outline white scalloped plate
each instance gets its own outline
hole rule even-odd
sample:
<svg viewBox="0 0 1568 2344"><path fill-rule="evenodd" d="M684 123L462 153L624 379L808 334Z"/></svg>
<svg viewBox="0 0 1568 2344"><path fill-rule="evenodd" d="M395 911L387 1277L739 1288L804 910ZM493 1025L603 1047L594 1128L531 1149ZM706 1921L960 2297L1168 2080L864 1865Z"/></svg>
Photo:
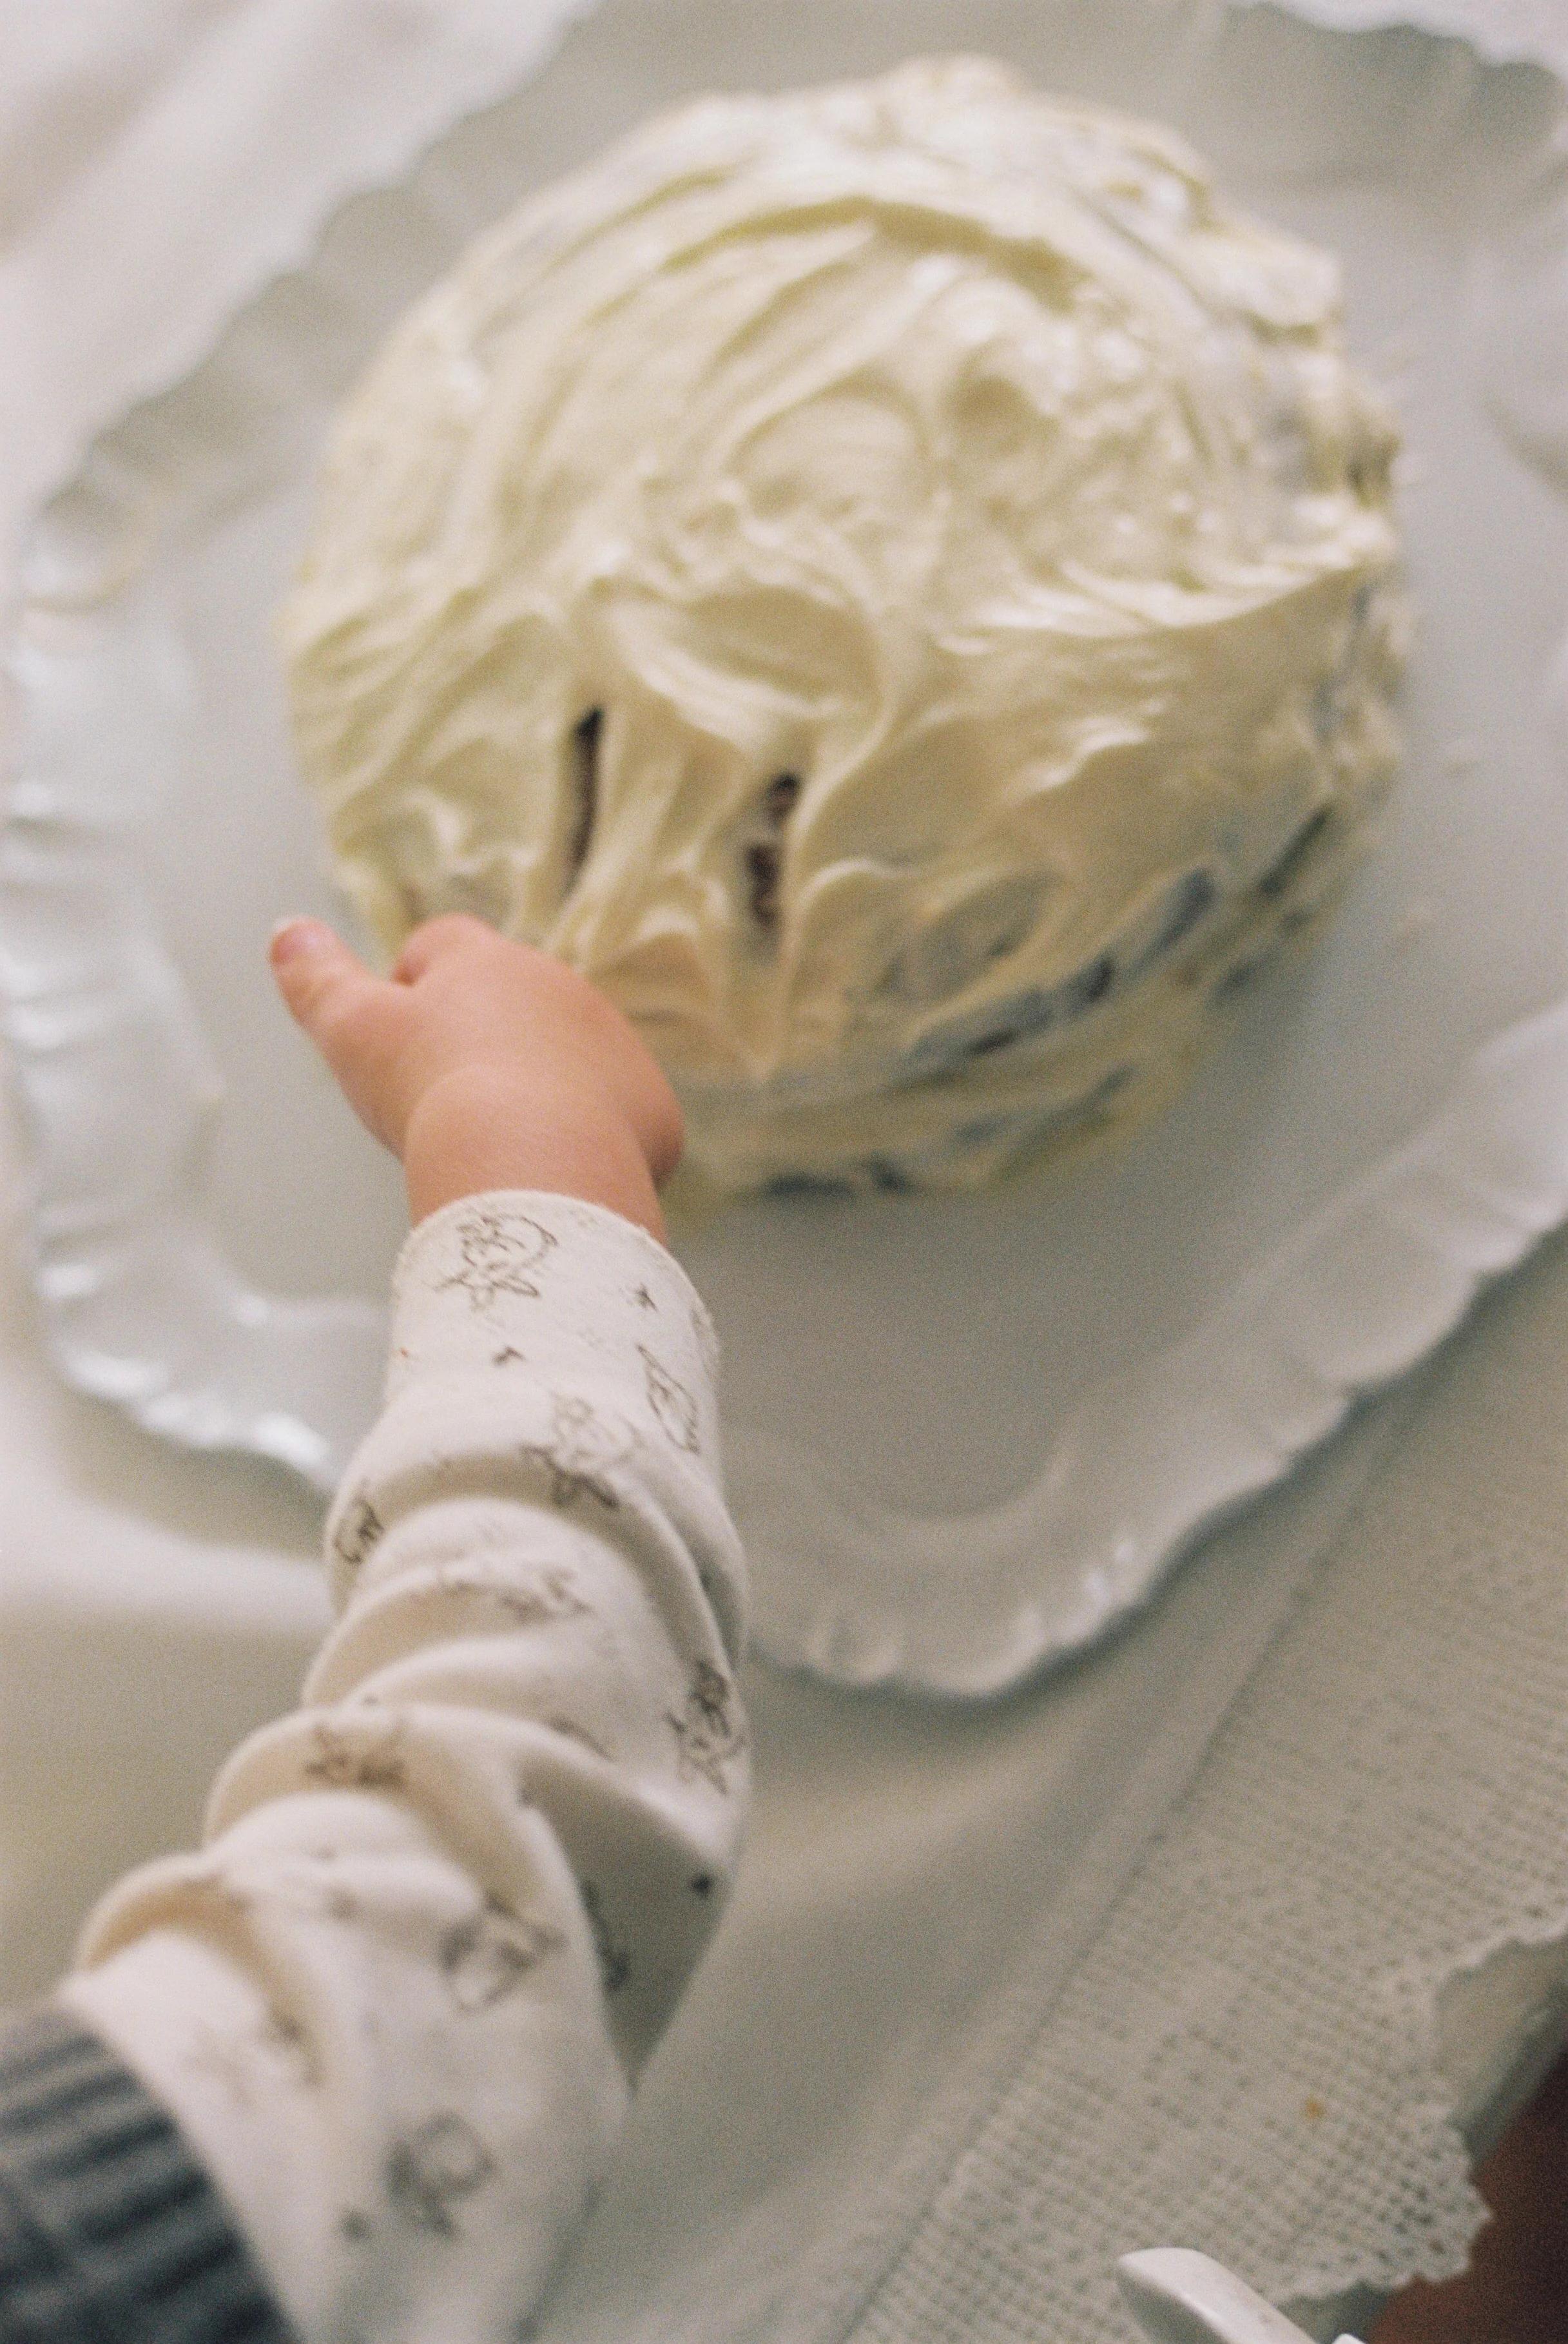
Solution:
<svg viewBox="0 0 1568 2344"><path fill-rule="evenodd" d="M1403 508L1422 629L1410 692L1410 764L1380 853L1316 954L1262 978L1184 1101L1130 1144L973 1199L755 1202L677 1235L726 1335L732 1492L755 1561L760 1640L775 1657L851 1681L987 1692L1091 1641L1143 1601L1204 1524L1282 1474L1365 1391L1410 1367L1455 1326L1477 1288L1568 1215L1568 775L1555 715L1568 567L1568 508L1549 478L1568 454L1568 210L1553 136L1562 93L1544 73L1409 29L1334 34L1275 9L1135 0L602 0L513 99L449 135L410 183L347 205L310 263L246 309L196 374L109 431L35 530L14 657L24 744L0 854L0 992L33 1142L35 1277L63 1372L178 1441L258 1450L327 1487L376 1400L383 1282L400 1229L398 1187L271 1002L261 957L281 911L333 908L288 750L267 620L303 530L310 468L330 407L393 316L489 217L658 104L710 86L777 86L878 67L921 48L966 45L1011 57L1039 82L1174 120L1209 153L1238 196L1344 255L1352 341L1402 408L1411 451Z"/></svg>

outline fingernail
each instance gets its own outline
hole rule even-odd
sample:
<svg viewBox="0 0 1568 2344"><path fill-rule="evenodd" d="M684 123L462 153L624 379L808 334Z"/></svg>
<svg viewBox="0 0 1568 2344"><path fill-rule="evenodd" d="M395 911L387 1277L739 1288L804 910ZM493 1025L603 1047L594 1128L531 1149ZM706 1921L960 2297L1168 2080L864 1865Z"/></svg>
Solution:
<svg viewBox="0 0 1568 2344"><path fill-rule="evenodd" d="M296 958L330 949L339 942L328 923L312 917L294 915L279 921L271 933L268 949L270 963L276 967Z"/></svg>

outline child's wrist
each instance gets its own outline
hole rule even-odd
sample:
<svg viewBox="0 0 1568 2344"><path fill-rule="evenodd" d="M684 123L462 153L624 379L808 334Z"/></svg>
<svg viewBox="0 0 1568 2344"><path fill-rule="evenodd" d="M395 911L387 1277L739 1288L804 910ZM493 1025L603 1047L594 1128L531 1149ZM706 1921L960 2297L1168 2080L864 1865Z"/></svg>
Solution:
<svg viewBox="0 0 1568 2344"><path fill-rule="evenodd" d="M423 1093L408 1118L401 1148L412 1223L462 1197L499 1188L536 1188L605 1206L663 1240L664 1228L652 1172L630 1119L612 1097L576 1078L555 1082L499 1067L473 1066L440 1078Z"/></svg>

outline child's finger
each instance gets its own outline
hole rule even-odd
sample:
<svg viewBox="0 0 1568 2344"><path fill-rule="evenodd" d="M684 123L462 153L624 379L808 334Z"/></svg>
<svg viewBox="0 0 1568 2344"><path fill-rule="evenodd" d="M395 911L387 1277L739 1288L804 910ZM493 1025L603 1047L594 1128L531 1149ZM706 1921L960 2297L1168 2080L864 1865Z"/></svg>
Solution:
<svg viewBox="0 0 1568 2344"><path fill-rule="evenodd" d="M315 918L297 917L280 922L270 937L268 955L275 979L289 1012L310 1032L331 1007L377 982L328 924Z"/></svg>
<svg viewBox="0 0 1568 2344"><path fill-rule="evenodd" d="M281 923L271 937L269 956L276 982L290 1013L314 1042L357 1106L365 1111L364 1087L389 1046L395 1045L404 1009L404 997L376 977L324 922L302 917Z"/></svg>

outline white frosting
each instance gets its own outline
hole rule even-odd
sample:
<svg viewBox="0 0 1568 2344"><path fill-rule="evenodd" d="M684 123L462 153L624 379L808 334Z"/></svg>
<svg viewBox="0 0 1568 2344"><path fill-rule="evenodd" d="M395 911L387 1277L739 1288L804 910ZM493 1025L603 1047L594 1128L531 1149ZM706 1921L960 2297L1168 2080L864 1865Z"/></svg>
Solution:
<svg viewBox="0 0 1568 2344"><path fill-rule="evenodd" d="M1165 130L1037 96L988 62L918 61L879 81L777 97L711 98L652 125L493 229L402 323L344 409L328 455L311 545L283 620L298 742L344 885L387 947L435 910L468 907L584 968L636 1019L682 1089L698 1166L726 1187L792 1174L969 1184L1040 1137L1081 1132L1167 1096L1193 1056L1216 991L1328 897L1394 764L1391 712L1403 620L1389 487L1391 419L1344 359L1333 261L1223 207L1200 161Z"/></svg>

